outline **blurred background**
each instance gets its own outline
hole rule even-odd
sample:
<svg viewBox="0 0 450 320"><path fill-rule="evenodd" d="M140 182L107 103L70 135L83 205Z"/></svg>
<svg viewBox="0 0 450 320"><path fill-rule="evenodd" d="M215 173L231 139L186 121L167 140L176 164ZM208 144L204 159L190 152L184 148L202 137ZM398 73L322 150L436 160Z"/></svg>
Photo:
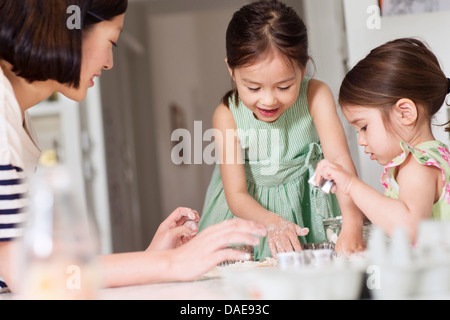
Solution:
<svg viewBox="0 0 450 320"><path fill-rule="evenodd" d="M202 161L194 165L194 148L202 150L212 142L203 141L203 133L212 127L212 116L222 97L232 86L225 62L225 32L233 13L251 0L131 0L118 48L114 49L115 66L112 71L104 72L100 81L89 92L87 99L81 103L70 102L59 94L30 110L39 137L43 164L62 163L71 166L76 174L83 178L78 191L84 195L84 205L97 221L101 238L101 253L119 252L146 249L161 221L179 206L195 208L200 214L213 166ZM327 83L337 97L340 84L346 72L373 48L395 38L404 37L418 37L426 41L437 55L446 74L450 77L450 12L441 0L383 0L383 12L380 16L380 1L374 0L284 0L286 4L293 7L302 17L309 29L310 52L316 67L310 66L309 74ZM379 180L383 169L376 163L372 162L357 145L355 133L343 119L352 156L361 178L381 192ZM188 129L192 138L192 150L184 150L184 159L191 159L191 164L174 165L171 156L172 149L180 142L171 140L172 132L179 128ZM440 127L435 127L436 138L450 145L449 135ZM449 120L449 108L443 108L434 122L442 124Z"/></svg>

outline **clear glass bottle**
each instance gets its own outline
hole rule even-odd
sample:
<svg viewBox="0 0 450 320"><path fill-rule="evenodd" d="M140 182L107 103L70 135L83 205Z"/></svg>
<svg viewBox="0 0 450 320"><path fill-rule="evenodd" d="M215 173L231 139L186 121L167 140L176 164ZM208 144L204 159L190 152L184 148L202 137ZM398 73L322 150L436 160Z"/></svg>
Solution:
<svg viewBox="0 0 450 320"><path fill-rule="evenodd" d="M35 177L30 186L30 213L23 240L23 262L21 296L26 299L95 299L99 284L99 277L96 258L98 251L98 239L95 224L84 209L76 190L73 176L68 168L60 166L41 170Z"/></svg>

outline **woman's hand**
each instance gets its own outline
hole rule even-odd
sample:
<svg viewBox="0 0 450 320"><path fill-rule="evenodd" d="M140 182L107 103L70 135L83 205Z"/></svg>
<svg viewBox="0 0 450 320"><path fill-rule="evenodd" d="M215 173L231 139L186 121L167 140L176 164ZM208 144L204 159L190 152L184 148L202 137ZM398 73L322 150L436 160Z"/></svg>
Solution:
<svg viewBox="0 0 450 320"><path fill-rule="evenodd" d="M233 244L258 245L260 241L260 237L264 237L267 232L265 227L254 222L237 218L234 218L211 226L202 231L194 238L190 241L176 249L171 251L172 261L170 269L175 276L177 280L186 281L195 279L207 272L222 262L230 260L250 260L250 254L228 248Z"/></svg>
<svg viewBox="0 0 450 320"><path fill-rule="evenodd" d="M155 234L147 250L163 250L177 248L194 237L198 231L198 227L197 223L200 219L197 211L187 208L179 207L164 221L160 225Z"/></svg>
<svg viewBox="0 0 450 320"><path fill-rule="evenodd" d="M265 237L266 233L265 227L250 221L238 219L231 219L211 226L199 233L189 241L174 249L162 250L149 250L137 252L120 253L102 256L100 263L102 267L103 285L109 287L127 286L134 285L166 282L195 280L222 262L230 260L250 260L250 254L228 248L233 244L258 245L261 237ZM195 218L192 214L197 215L195 211L184 208L178 208L161 226L161 233L158 233L159 239L168 240L176 239L179 237L165 237L170 234L175 229L180 227L175 226L186 218Z"/></svg>
<svg viewBox="0 0 450 320"><path fill-rule="evenodd" d="M293 223L289 222L277 215L273 222L267 228L268 234L267 238L268 244L272 255L275 259L278 252L282 252L301 251L301 245L299 241L298 236L306 236L309 232L309 228L303 228Z"/></svg>

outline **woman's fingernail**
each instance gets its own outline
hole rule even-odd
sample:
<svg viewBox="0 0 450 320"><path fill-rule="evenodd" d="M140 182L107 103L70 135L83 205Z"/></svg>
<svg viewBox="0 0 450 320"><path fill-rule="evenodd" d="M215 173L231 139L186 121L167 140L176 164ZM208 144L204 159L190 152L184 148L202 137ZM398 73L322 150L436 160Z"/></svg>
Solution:
<svg viewBox="0 0 450 320"><path fill-rule="evenodd" d="M252 256L248 253L245 253L241 255L241 260L249 260L251 257Z"/></svg>

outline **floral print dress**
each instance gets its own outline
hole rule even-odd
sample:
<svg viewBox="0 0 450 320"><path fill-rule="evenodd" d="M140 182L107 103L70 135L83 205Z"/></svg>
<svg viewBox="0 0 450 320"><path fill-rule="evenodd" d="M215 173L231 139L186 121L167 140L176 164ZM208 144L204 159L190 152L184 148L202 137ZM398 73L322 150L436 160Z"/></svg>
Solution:
<svg viewBox="0 0 450 320"><path fill-rule="evenodd" d="M399 196L399 187L395 179L395 174L398 166L400 166L407 158L411 154L418 163L427 166L435 166L441 170L443 181L443 191L441 196L438 201L434 204L432 209L431 218L436 219L450 219L450 154L449 149L446 145L439 141L431 141L425 142L414 147L402 141L401 143L402 153L385 166L381 180L384 187L386 196L397 199Z"/></svg>

